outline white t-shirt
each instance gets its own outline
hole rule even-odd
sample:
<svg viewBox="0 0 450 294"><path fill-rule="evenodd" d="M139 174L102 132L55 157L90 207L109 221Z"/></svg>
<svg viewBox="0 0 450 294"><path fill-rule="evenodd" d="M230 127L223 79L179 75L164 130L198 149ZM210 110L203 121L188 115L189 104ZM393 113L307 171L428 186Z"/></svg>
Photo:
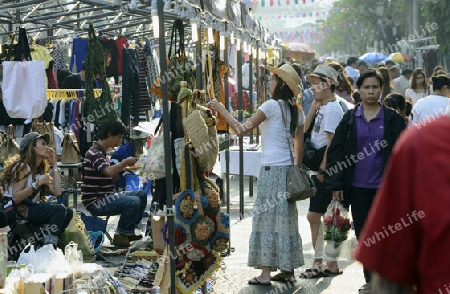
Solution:
<svg viewBox="0 0 450 294"><path fill-rule="evenodd" d="M291 164L290 153L287 143L287 137L291 145L291 149L295 158L295 153L293 147L294 138L290 135L290 127L291 117L289 109L284 100L279 100L282 106L286 120L286 127L285 125L282 116L281 110L278 101L273 99L269 99L258 108L265 114L266 118L260 125L261 135L262 153L261 166L285 166ZM302 111L299 112L298 125L300 126L304 125L305 118Z"/></svg>
<svg viewBox="0 0 450 294"><path fill-rule="evenodd" d="M429 118L436 118L444 114L450 99L444 96L433 94L419 100L413 107L412 113L413 115L413 122L416 123L425 120Z"/></svg>
<svg viewBox="0 0 450 294"><path fill-rule="evenodd" d="M406 89L410 87L411 82L403 75L400 75L399 77L393 80L393 83L397 92L403 95L405 95L405 93Z"/></svg>
<svg viewBox="0 0 450 294"><path fill-rule="evenodd" d="M343 111L337 100L333 100L324 105L319 108L319 112L316 116L314 125L311 136L311 141L313 145L317 149L327 145L328 141L327 132L334 134L336 128L342 119L343 117Z"/></svg>
<svg viewBox="0 0 450 294"><path fill-rule="evenodd" d="M414 89L408 88L405 92L405 97L409 98L412 100L412 104L414 105L421 99L427 96L428 95L426 90L423 92L418 93L413 90Z"/></svg>

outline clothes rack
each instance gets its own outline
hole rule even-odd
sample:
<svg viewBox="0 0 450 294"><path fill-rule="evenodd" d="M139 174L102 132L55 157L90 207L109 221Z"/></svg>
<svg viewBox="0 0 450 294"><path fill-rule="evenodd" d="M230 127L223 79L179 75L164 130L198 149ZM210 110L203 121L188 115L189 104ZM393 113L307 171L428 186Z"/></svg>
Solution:
<svg viewBox="0 0 450 294"><path fill-rule="evenodd" d="M84 97L85 89L47 89L46 92L47 100L67 100L79 98ZM100 89L94 89L94 97L97 98L101 96L102 90Z"/></svg>

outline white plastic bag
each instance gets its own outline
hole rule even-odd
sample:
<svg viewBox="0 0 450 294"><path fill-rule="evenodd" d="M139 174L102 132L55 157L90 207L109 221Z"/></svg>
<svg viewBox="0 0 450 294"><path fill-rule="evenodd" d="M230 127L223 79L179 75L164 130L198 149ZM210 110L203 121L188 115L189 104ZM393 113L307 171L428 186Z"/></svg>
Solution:
<svg viewBox="0 0 450 294"><path fill-rule="evenodd" d="M59 247L56 251L52 244L48 244L36 250L35 262L34 267L35 265L35 273L45 273L52 274L72 272L72 268L71 267L66 260L63 253Z"/></svg>
<svg viewBox="0 0 450 294"><path fill-rule="evenodd" d="M35 272L38 273L47 273L47 270L53 265L53 261L56 256L56 251L53 246L52 244L47 244L36 250L35 261Z"/></svg>
<svg viewBox="0 0 450 294"><path fill-rule="evenodd" d="M17 264L23 264L27 265L30 264L34 265L35 263L36 252L34 246L35 245L28 244L22 251L18 259Z"/></svg>

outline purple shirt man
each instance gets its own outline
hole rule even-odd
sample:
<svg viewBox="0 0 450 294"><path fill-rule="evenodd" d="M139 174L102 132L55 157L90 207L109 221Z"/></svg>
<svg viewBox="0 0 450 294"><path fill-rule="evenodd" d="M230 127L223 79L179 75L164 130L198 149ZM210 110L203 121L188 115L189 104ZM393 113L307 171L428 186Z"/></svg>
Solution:
<svg viewBox="0 0 450 294"><path fill-rule="evenodd" d="M351 183L351 186L355 187L377 189L380 185L383 168L382 148L388 144L383 140L384 134L384 113L382 107L376 117L368 122L364 116L361 105L359 105L355 111L356 121L356 131L357 133L355 167Z"/></svg>

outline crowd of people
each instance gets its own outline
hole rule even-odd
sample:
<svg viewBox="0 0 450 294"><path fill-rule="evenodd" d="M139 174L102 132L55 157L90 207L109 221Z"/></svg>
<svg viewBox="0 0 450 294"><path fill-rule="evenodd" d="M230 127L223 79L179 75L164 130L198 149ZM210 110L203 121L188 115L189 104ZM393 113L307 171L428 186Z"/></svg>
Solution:
<svg viewBox="0 0 450 294"><path fill-rule="evenodd" d="M260 275L248 281L249 285L269 285L273 282L295 282L294 269L304 265L302 239L299 233L297 205L280 196L286 192L286 173L291 164L291 150L295 155L295 164L302 168L304 142L307 137L314 149L321 150L318 167L309 171L317 189L316 196L309 198L309 208L306 218L309 223L314 253L312 266L300 274L300 278L311 279L343 274L336 260L325 260L322 219L331 200L340 201L346 209L350 208L358 244L355 257L363 263L363 273L366 281L359 293L408 293L416 289L421 293L431 293L443 285L446 271L437 272L430 264L446 249L442 246L432 247L439 236L444 235L448 222L429 231L421 221L424 216L430 216L426 223L431 225L440 215L433 214L438 201L425 202L420 193L425 193L445 203L441 189L449 185L432 170L450 174L444 158L448 158L448 144L442 142L433 132L446 136L450 121L445 114L450 112L450 79L442 67L436 67L429 79L421 68L401 70L396 64L377 64L372 68L351 56L344 65L331 60L320 64L314 61L309 69L296 64L283 63L276 67L264 67L270 73L269 92L270 96L245 123L238 123L221 103L214 99L207 106L219 113L240 137L258 126L261 131L262 155L258 183L258 195L255 202L249 249L248 265L260 269ZM57 245L59 239L72 218L73 211L61 204L49 204L44 197L49 194L61 196L60 172L56 165L61 151L49 147L49 136L30 131L20 142L20 154L7 159L1 179L4 194L12 200L5 206L6 219L0 219L2 226L15 223L19 217L39 225L48 224L53 228L43 237L43 243ZM110 164L106 151L121 144L126 128L118 121L101 125L98 130L98 139L84 156L82 194L82 203L93 216L121 215L114 238L114 245L129 246L131 241L142 239L142 235L134 234L134 228L141 221L147 202L147 193L140 191L115 193L114 181L125 168L135 164L137 159L130 157L115 165ZM371 238L392 225L397 229L394 237L367 247L362 241ZM84 81L83 71L79 74L61 73L61 84L74 83L70 88L81 88ZM403 217L414 218L406 228L397 228L397 224ZM433 150L434 155L420 161L413 160L417 156L424 157L424 150ZM409 241L408 250L396 251L404 240ZM276 275L270 275L274 270L280 270ZM45 114L39 121L46 121ZM404 266L408 271L398 270Z"/></svg>
<svg viewBox="0 0 450 294"><path fill-rule="evenodd" d="M276 199L280 192L286 191L284 176L290 163L288 151L291 143L295 151L297 165L302 166L304 138L308 137L315 148L324 150L319 167L311 171L317 190L316 196L311 197L307 219L309 223L314 251L313 264L299 276L306 279L335 276L343 273L336 260L325 261L322 226L322 219L331 200L340 201L346 209L350 208L357 240L364 240L393 225L405 216L427 208L426 215L433 214L431 205L418 206L426 200L417 200L428 185L420 178L429 171L430 183L443 182L433 177L432 164L419 164L424 169L420 173L414 161L415 156L424 155L425 142L410 145L406 138L416 139L427 130L442 128L441 133L450 127L449 117L442 118L450 111L450 79L442 67L436 67L429 79L421 68L401 70L394 62L375 64L372 69L364 62L358 62L357 57L349 57L346 65L333 61L327 61L320 65L315 59L309 68L294 64L283 63L277 68L265 67L271 74L269 92L271 99L265 102L245 124L236 123L224 106L214 100L208 104L210 108L221 113L239 136L259 126L261 130L262 152L261 168L258 183L258 195L254 205L254 214L249 247L248 265L262 270L260 275L248 281L249 285L271 285L271 281L288 282L295 280L294 269L304 264L301 239L298 233L298 215L295 205ZM364 242L358 242L356 258L364 264L363 272L366 283L359 289L359 293L433 293L445 283L445 273L433 270L434 276L425 272L430 260L417 260L430 249L433 244L420 238L427 235L434 240L438 236L428 232L422 232L422 224L417 221L401 234L409 241L407 250L402 250L399 260L395 255L401 243L400 233L391 241L378 242L376 246L365 246ZM434 137L430 144L438 149L438 155L448 151L448 144ZM409 174L418 187L416 191L408 185ZM287 115L290 127L284 126L282 118L283 110ZM271 200L277 204L261 210L261 206ZM397 210L396 193L404 206ZM448 222L443 227L432 232L443 233ZM273 270L281 270L276 275L270 276ZM297 89L302 89L300 96L296 95ZM448 174L449 169L445 168L444 174ZM285 135L290 139L287 145ZM350 163L343 166L342 162Z"/></svg>

